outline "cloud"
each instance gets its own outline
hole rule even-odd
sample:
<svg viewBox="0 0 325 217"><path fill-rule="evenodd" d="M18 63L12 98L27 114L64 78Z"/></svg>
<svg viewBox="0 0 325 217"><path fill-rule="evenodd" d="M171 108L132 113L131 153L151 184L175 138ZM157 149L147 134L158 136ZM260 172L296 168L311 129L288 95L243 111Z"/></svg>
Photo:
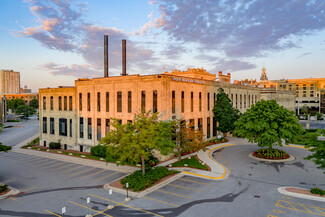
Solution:
<svg viewBox="0 0 325 217"><path fill-rule="evenodd" d="M56 65L55 63L49 63L39 66L43 69L49 71L54 75L62 75L64 74L76 77L94 75L98 76L103 74L103 51L104 47L103 42L103 37L105 34L109 35L109 67L113 74L118 74L121 69L121 39L128 39L128 34L121 30L116 28L111 28L92 24L83 20L82 12L85 7L87 7L87 3L77 3L77 8L69 1L53 0L55 1L44 0L40 1L34 0L29 2L32 13L37 17L39 25L25 28L16 34L20 37L30 37L40 42L40 44L50 49L67 52L73 52L82 56L86 64L83 65L73 64L69 66ZM128 73L135 73L144 72L149 69L143 67L152 67L153 52L130 40L127 41L127 59ZM144 32L153 24L149 24L143 27L142 32Z"/></svg>
<svg viewBox="0 0 325 217"><path fill-rule="evenodd" d="M87 64L83 65L73 64L70 66L63 65L59 65L55 63L51 62L49 62L39 66L39 69L49 71L50 74L55 75L65 75L76 77L81 77L79 76L86 77L99 77L100 75L101 74L97 71L93 69Z"/></svg>
<svg viewBox="0 0 325 217"><path fill-rule="evenodd" d="M312 54L311 52L306 52L308 53L304 53L298 56L297 59L302 58L300 57L306 56Z"/></svg>
<svg viewBox="0 0 325 217"><path fill-rule="evenodd" d="M312 34L325 28L325 1L321 0L302 0L284 1L254 0L241 1L233 0L207 0L198 2L185 0L158 0L158 4L163 16L158 20L156 26L161 28L168 33L169 36L176 40L187 42L195 42L201 44L203 49L212 50L218 50L223 52L229 57L237 58L240 57L257 57L265 55L269 52L277 51L297 46L297 42L292 37Z"/></svg>

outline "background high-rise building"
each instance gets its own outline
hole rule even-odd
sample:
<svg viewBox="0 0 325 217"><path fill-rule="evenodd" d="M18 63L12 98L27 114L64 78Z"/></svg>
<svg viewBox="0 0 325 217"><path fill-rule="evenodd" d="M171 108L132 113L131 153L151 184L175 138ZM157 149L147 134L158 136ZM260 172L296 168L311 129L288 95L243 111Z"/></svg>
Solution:
<svg viewBox="0 0 325 217"><path fill-rule="evenodd" d="M0 95L9 94L19 94L20 92L20 73L12 70L1 70L0 73Z"/></svg>

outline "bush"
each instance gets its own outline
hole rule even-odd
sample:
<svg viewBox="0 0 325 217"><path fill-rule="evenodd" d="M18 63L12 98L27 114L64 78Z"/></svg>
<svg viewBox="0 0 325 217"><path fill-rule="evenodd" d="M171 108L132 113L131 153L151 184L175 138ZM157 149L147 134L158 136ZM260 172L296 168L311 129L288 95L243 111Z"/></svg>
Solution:
<svg viewBox="0 0 325 217"><path fill-rule="evenodd" d="M313 194L319 194L321 196L325 195L325 190L323 190L319 188L313 188L309 191Z"/></svg>
<svg viewBox="0 0 325 217"><path fill-rule="evenodd" d="M284 151L276 149L264 148L262 149L260 149L254 152L253 155L256 157L266 159L275 159L273 160L280 159L286 159L290 157L291 156Z"/></svg>
<svg viewBox="0 0 325 217"><path fill-rule="evenodd" d="M91 155L103 158L106 158L107 148L106 146L99 145L91 147L90 153Z"/></svg>
<svg viewBox="0 0 325 217"><path fill-rule="evenodd" d="M6 152L10 150L11 150L12 147L4 145L3 146L1 142L0 144L0 151L2 151Z"/></svg>
<svg viewBox="0 0 325 217"><path fill-rule="evenodd" d="M2 185L0 185L0 193L4 192L8 189L8 185L6 184Z"/></svg>
<svg viewBox="0 0 325 217"><path fill-rule="evenodd" d="M129 183L129 188L136 192L139 191L143 190L148 187L152 186L154 183L171 174L178 173L178 171L169 170L165 167L159 166L159 167L147 169L144 175L142 174L141 170L139 170L128 176L122 179L120 182L123 186L125 188L126 183Z"/></svg>
<svg viewBox="0 0 325 217"><path fill-rule="evenodd" d="M50 142L49 144L49 148L52 149L61 149L61 144L57 142Z"/></svg>

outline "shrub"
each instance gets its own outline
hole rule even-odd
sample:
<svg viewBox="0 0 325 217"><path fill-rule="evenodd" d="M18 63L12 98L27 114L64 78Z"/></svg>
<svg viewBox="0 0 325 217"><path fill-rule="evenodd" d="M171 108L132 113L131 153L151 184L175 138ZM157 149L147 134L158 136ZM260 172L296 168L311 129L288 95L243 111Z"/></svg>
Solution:
<svg viewBox="0 0 325 217"><path fill-rule="evenodd" d="M37 144L38 142L39 144L39 137L37 137L37 138L33 140L26 145L22 146L22 148L32 147L33 146Z"/></svg>
<svg viewBox="0 0 325 217"><path fill-rule="evenodd" d="M254 152L253 155L256 157L266 159L275 159L273 160L280 159L286 159L290 157L291 156L284 151L276 149L264 148L262 149L260 149Z"/></svg>
<svg viewBox="0 0 325 217"><path fill-rule="evenodd" d="M11 150L12 147L10 146L2 145L2 143L0 143L0 151L2 151L6 152L10 150Z"/></svg>
<svg viewBox="0 0 325 217"><path fill-rule="evenodd" d="M4 192L8 189L8 185L6 184L2 185L0 185L0 193Z"/></svg>
<svg viewBox="0 0 325 217"><path fill-rule="evenodd" d="M309 191L313 194L319 194L321 196L325 195L325 190L323 190L319 188L313 188Z"/></svg>
<svg viewBox="0 0 325 217"><path fill-rule="evenodd" d="M146 188L151 186L156 182L162 179L162 178L174 173L178 173L178 171L170 170L164 167L160 166L158 167L146 169L146 171L144 175L142 174L141 170L139 170L128 176L122 179L120 182L123 186L125 188L126 183L129 183L129 188L136 192L139 191L143 190Z"/></svg>
<svg viewBox="0 0 325 217"><path fill-rule="evenodd" d="M99 145L91 147L90 153L91 155L103 158L106 158L107 148L106 146Z"/></svg>
<svg viewBox="0 0 325 217"><path fill-rule="evenodd" d="M61 149L61 144L57 142L50 142L49 144L49 148L52 149Z"/></svg>

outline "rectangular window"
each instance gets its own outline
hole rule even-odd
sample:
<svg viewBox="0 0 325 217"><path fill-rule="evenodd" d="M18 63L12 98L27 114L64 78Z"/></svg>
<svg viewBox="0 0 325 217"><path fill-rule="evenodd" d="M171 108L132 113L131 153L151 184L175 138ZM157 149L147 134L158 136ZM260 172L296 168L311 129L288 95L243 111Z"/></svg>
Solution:
<svg viewBox="0 0 325 217"><path fill-rule="evenodd" d="M207 110L210 111L210 93L207 93Z"/></svg>
<svg viewBox="0 0 325 217"><path fill-rule="evenodd" d="M90 139L91 141L92 137L92 124L91 120L92 122L91 118L88 118L88 139Z"/></svg>
<svg viewBox="0 0 325 217"><path fill-rule="evenodd" d="M91 110L90 101L90 93L87 93L87 111L90 111Z"/></svg>
<svg viewBox="0 0 325 217"><path fill-rule="evenodd" d="M105 133L106 135L109 131L110 133L110 119L106 119L105 124Z"/></svg>
<svg viewBox="0 0 325 217"><path fill-rule="evenodd" d="M70 137L72 137L72 119L70 119L69 128L70 133Z"/></svg>
<svg viewBox="0 0 325 217"><path fill-rule="evenodd" d="M236 101L236 108L238 108L238 95L236 93L235 97Z"/></svg>
<svg viewBox="0 0 325 217"><path fill-rule="evenodd" d="M216 98L216 93L214 93L214 99L213 104L215 104Z"/></svg>
<svg viewBox="0 0 325 217"><path fill-rule="evenodd" d="M50 134L54 134L55 133L54 130L54 118L50 118Z"/></svg>
<svg viewBox="0 0 325 217"><path fill-rule="evenodd" d="M53 110L53 96L51 96L50 99L50 109Z"/></svg>
<svg viewBox="0 0 325 217"><path fill-rule="evenodd" d="M101 138L101 119L99 118L97 118L97 140L100 140Z"/></svg>
<svg viewBox="0 0 325 217"><path fill-rule="evenodd" d="M67 96L64 96L64 109L66 112L67 108Z"/></svg>
<svg viewBox="0 0 325 217"><path fill-rule="evenodd" d="M198 129L201 130L202 130L202 126L203 122L202 124L202 118L198 118Z"/></svg>
<svg viewBox="0 0 325 217"><path fill-rule="evenodd" d="M233 94L231 94L231 102L233 106Z"/></svg>
<svg viewBox="0 0 325 217"><path fill-rule="evenodd" d="M130 91L128 91L128 113L131 113L132 111L132 92Z"/></svg>
<svg viewBox="0 0 325 217"><path fill-rule="evenodd" d="M157 106L157 90L154 90L153 93L153 112L157 112L158 111Z"/></svg>
<svg viewBox="0 0 325 217"><path fill-rule="evenodd" d="M127 124L132 124L132 120L127 120Z"/></svg>
<svg viewBox="0 0 325 217"><path fill-rule="evenodd" d="M100 99L101 101L100 96L100 92L97 92L97 111L100 112L101 110L101 108Z"/></svg>
<svg viewBox="0 0 325 217"><path fill-rule="evenodd" d="M216 128L216 124L217 122L214 116L213 119L213 137L217 136L216 135L216 131L217 133Z"/></svg>
<svg viewBox="0 0 325 217"><path fill-rule="evenodd" d="M191 112L193 112L194 108L194 94L195 93L191 92Z"/></svg>
<svg viewBox="0 0 325 217"><path fill-rule="evenodd" d="M200 91L199 94L199 111L202 111L202 95Z"/></svg>
<svg viewBox="0 0 325 217"><path fill-rule="evenodd" d="M182 91L181 94L181 111L183 114L184 110L184 91Z"/></svg>
<svg viewBox="0 0 325 217"><path fill-rule="evenodd" d="M59 96L59 110L62 110L62 98L63 97Z"/></svg>
<svg viewBox="0 0 325 217"><path fill-rule="evenodd" d="M189 126L193 131L195 127L194 119L190 119L189 122Z"/></svg>
<svg viewBox="0 0 325 217"><path fill-rule="evenodd" d="M240 109L242 109L242 95L240 93Z"/></svg>
<svg viewBox="0 0 325 217"><path fill-rule="evenodd" d="M210 138L210 117L208 117L207 120L207 138Z"/></svg>
<svg viewBox="0 0 325 217"><path fill-rule="evenodd" d="M45 117L43 117L43 133L47 133L47 118Z"/></svg>
<svg viewBox="0 0 325 217"><path fill-rule="evenodd" d="M175 113L175 91L172 91L172 113Z"/></svg>
<svg viewBox="0 0 325 217"><path fill-rule="evenodd" d="M109 92L106 92L106 112L109 112Z"/></svg>
<svg viewBox="0 0 325 217"><path fill-rule="evenodd" d="M246 95L244 95L244 108L246 108Z"/></svg>
<svg viewBox="0 0 325 217"><path fill-rule="evenodd" d="M145 91L141 91L141 112L144 112L142 113L146 112L146 92Z"/></svg>
<svg viewBox="0 0 325 217"><path fill-rule="evenodd" d="M79 111L82 111L82 93L79 93Z"/></svg>
<svg viewBox="0 0 325 217"><path fill-rule="evenodd" d="M250 95L248 95L248 109L250 106Z"/></svg>
<svg viewBox="0 0 325 217"><path fill-rule="evenodd" d="M69 110L72 111L72 96L69 96Z"/></svg>
<svg viewBox="0 0 325 217"><path fill-rule="evenodd" d="M63 118L60 118L59 121L59 135L63 136L67 136L67 119Z"/></svg>
<svg viewBox="0 0 325 217"><path fill-rule="evenodd" d="M46 110L46 97L44 95L43 100L43 110Z"/></svg>
<svg viewBox="0 0 325 217"><path fill-rule="evenodd" d="M117 92L117 112L122 112L122 92L118 91L120 92Z"/></svg>
<svg viewBox="0 0 325 217"><path fill-rule="evenodd" d="M80 123L79 127L80 133L80 138L84 138L84 124L83 121L84 123L83 119L84 120L81 116L80 118Z"/></svg>

